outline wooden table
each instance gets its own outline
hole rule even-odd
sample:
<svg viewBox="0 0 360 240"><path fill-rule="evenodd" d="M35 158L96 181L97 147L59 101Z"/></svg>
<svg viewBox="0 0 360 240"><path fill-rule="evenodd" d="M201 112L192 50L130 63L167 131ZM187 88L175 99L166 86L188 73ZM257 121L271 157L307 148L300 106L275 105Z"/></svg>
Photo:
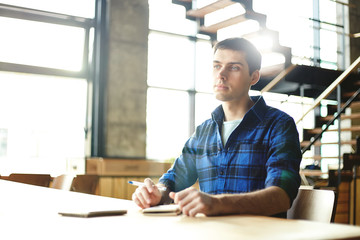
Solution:
<svg viewBox="0 0 360 240"><path fill-rule="evenodd" d="M193 218L184 215L176 216L153 216L143 215L138 207L130 201L65 191L0 180L0 239L7 239L132 239L187 239L214 239L218 240L241 239L274 239L278 240L301 239L360 239L360 227L338 224L328 224L306 221L281 219L257 216L232 216L210 217L200 216ZM61 217L57 212L72 209L82 210L90 209L94 210L103 209L117 209L124 208L128 209L128 213L121 216L114 216L89 218Z"/></svg>

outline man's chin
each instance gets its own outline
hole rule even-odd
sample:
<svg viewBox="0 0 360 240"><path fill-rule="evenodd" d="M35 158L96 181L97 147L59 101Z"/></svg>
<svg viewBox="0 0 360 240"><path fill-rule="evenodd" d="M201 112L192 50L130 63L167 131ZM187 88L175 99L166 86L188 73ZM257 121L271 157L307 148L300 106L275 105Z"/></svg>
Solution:
<svg viewBox="0 0 360 240"><path fill-rule="evenodd" d="M227 97L222 94L216 94L215 92L215 98L220 101L227 101Z"/></svg>

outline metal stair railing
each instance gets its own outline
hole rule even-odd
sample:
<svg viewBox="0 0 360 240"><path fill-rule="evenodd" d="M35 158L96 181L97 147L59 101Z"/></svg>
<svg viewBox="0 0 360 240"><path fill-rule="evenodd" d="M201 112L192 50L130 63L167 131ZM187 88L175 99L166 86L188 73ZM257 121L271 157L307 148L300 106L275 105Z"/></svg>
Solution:
<svg viewBox="0 0 360 240"><path fill-rule="evenodd" d="M321 102L323 100L331 94L333 90L347 78L350 74L350 73L354 71L359 64L360 66L360 57L358 57L350 66L350 67L345 70L327 89L325 89L323 93L317 98L312 106L305 112L301 118L297 120L296 124L297 124L303 120L305 116L318 106Z"/></svg>
<svg viewBox="0 0 360 240"><path fill-rule="evenodd" d="M317 99L316 99L314 103L306 112L296 123L297 124L303 120L305 116L318 106L322 100L329 96L351 73L360 65L360 56L329 86ZM327 122L325 128L311 140L309 144L301 150L303 155L307 150L309 150L322 135L329 127L329 126L333 124L335 120L339 119L341 115L345 110L360 94L360 87L348 100L343 106L342 108L339 107L341 103L338 98L338 112L334 115L332 119ZM279 74L268 84L261 90L261 93L267 92L269 91L284 78L294 69L296 65L291 65ZM340 136L339 138L339 145L340 143ZM339 166L340 169L340 163Z"/></svg>
<svg viewBox="0 0 360 240"><path fill-rule="evenodd" d="M306 147L302 148L302 154L303 154L308 150L310 149L312 145L316 142L329 127L329 126L333 124L335 120L337 120L345 110L348 106L349 107L352 102L359 96L360 92L360 87L348 100L339 111L335 113L332 119L327 122L325 127L320 133L313 137L309 144Z"/></svg>
<svg viewBox="0 0 360 240"><path fill-rule="evenodd" d="M302 154L304 154L322 135L335 120L340 118L341 115L345 110L357 97L360 93L360 87L353 95L345 104L342 108L340 108L341 102L340 89L340 85L350 74L352 72L360 65L360 57L358 57L335 81L317 98L312 106L308 110L296 123L297 124L302 121L305 116L319 105L322 100L329 96L332 91L336 88L338 89L337 97L338 101L338 110L336 114L326 125L325 129L321 130L323 131L317 135L310 141L309 145L302 149ZM338 173L338 184L342 183L341 182L341 166L340 168L341 160L341 152L340 148L341 142L340 135L341 131L340 126L340 122L339 120L338 129L338 148L339 152Z"/></svg>
<svg viewBox="0 0 360 240"><path fill-rule="evenodd" d="M307 111L296 123L297 125L302 119L303 121L304 117L316 107L320 104L321 100L322 100L329 96L331 92L345 80L350 74L352 72L356 69L356 67L360 65L360 57L358 57L350 66L350 67L345 70L327 89L325 89L323 93L316 99L314 103ZM302 149L302 154L304 154L322 135L335 120L338 119L345 110L354 100L359 95L360 91L360 89L358 89L353 95L345 104L342 108L338 108L339 110L334 116L326 125L325 129L322 130L322 132L315 136L308 145L308 146ZM338 102L338 106L342 103Z"/></svg>

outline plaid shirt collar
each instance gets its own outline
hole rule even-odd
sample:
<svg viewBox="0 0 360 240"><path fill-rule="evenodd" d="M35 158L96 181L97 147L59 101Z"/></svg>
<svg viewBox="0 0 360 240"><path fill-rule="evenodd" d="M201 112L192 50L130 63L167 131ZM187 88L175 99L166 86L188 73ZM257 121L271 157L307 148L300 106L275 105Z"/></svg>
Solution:
<svg viewBox="0 0 360 240"><path fill-rule="evenodd" d="M263 97L261 96L252 96L251 98L254 103L254 104L250 110L245 114L243 121L244 122L250 121L252 124L256 124L264 119L264 117L266 113L266 108L267 106ZM224 120L224 113L222 105L219 105L212 113L212 118L216 123L220 130Z"/></svg>

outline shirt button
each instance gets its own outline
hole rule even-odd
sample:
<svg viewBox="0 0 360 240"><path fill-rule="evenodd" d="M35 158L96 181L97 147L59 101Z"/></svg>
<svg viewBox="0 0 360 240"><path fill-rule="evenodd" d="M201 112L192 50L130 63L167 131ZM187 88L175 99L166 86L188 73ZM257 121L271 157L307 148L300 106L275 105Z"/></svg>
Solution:
<svg viewBox="0 0 360 240"><path fill-rule="evenodd" d="M224 175L224 171L222 171L221 170L220 175Z"/></svg>

